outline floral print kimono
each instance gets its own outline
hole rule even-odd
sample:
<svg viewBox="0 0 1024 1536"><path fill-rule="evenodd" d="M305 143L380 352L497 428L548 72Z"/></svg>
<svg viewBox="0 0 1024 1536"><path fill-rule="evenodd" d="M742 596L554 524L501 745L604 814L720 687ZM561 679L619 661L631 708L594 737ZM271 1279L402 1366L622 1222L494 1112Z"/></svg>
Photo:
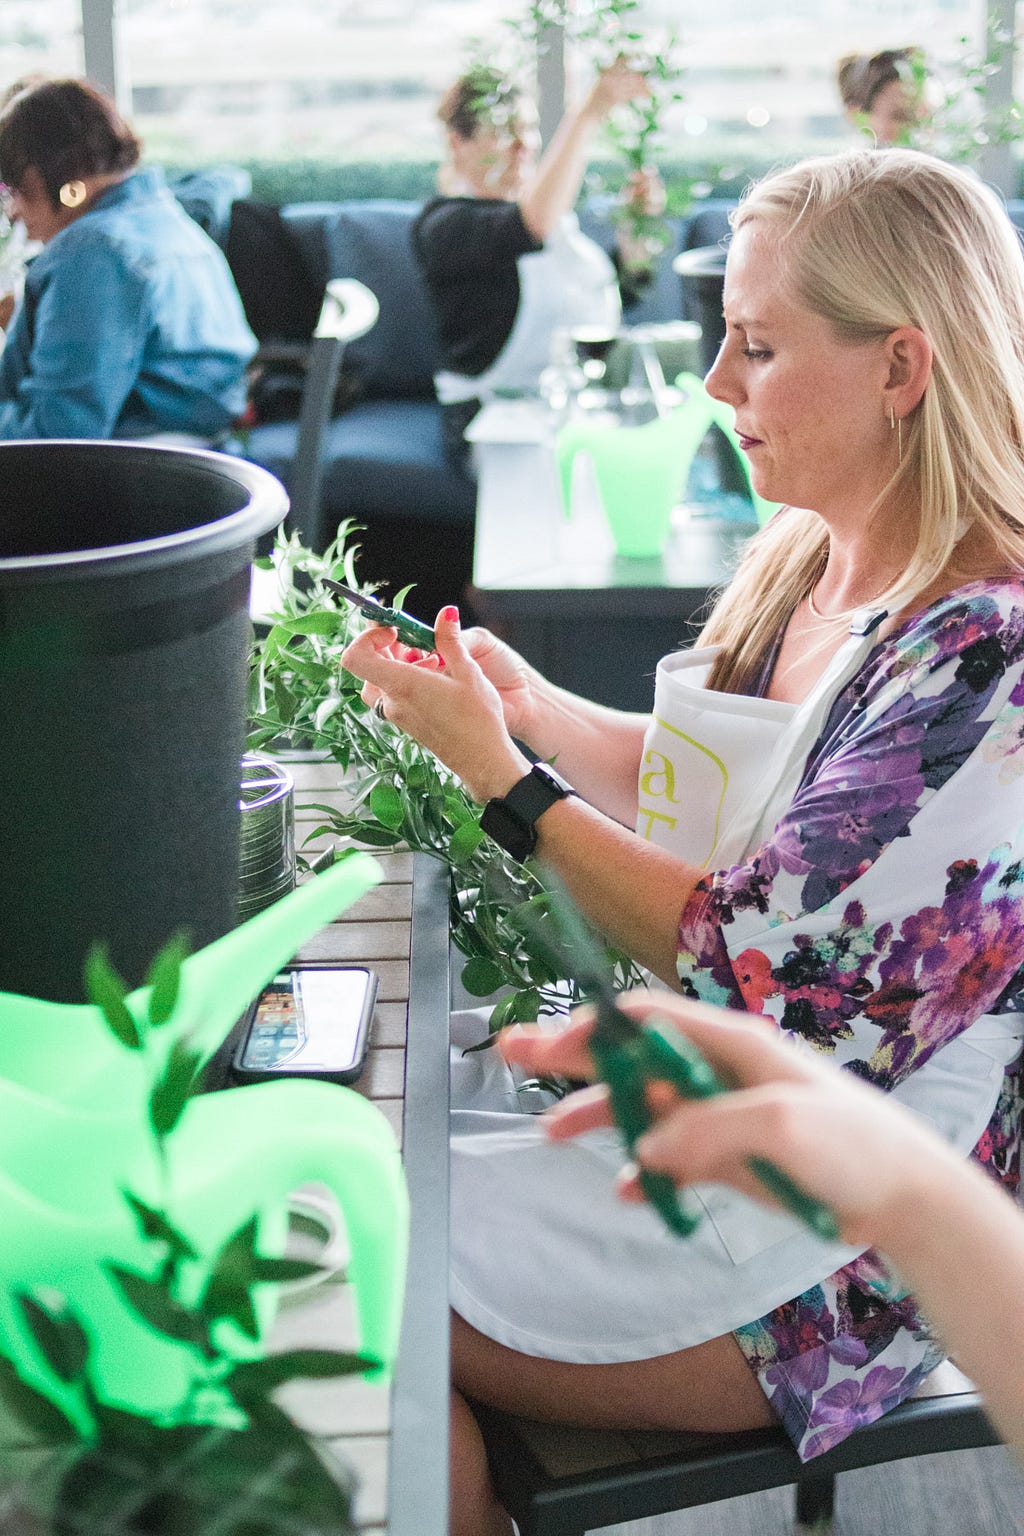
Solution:
<svg viewBox="0 0 1024 1536"><path fill-rule="evenodd" d="M753 855L702 880L680 919L678 972L687 994L772 1017L782 1030L914 1106L914 1072L944 1047L954 1056L969 1026L994 1041L995 1107L974 1146L974 1156L1010 1190L1018 1186L1022 1111L1020 1062L1012 1063L1024 1000L1024 585L1004 579L976 582L938 600L876 646L835 699L788 809ZM903 1401L943 1357L924 1320L880 1255L869 1251L808 1291L734 1332L741 1348L803 1459L814 1457Z"/></svg>

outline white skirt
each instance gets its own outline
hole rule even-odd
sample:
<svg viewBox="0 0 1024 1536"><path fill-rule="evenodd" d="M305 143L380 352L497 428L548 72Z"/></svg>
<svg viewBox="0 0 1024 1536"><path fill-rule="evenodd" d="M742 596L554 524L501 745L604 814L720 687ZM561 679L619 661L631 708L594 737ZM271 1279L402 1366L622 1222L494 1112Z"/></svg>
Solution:
<svg viewBox="0 0 1024 1536"><path fill-rule="evenodd" d="M536 1114L537 1096L510 1073L495 1050L464 1056L464 1048L486 1037L488 1009L452 1015L451 1219L451 1301L455 1310L480 1332L523 1354L578 1363L617 1363L668 1354L725 1334L758 1318L833 1274L863 1249L823 1242L789 1214L768 1209L728 1188L706 1185L687 1194L703 1214L700 1224L688 1239L674 1236L650 1207L618 1201L613 1180L625 1157L613 1131L592 1132L569 1143L550 1143Z"/></svg>

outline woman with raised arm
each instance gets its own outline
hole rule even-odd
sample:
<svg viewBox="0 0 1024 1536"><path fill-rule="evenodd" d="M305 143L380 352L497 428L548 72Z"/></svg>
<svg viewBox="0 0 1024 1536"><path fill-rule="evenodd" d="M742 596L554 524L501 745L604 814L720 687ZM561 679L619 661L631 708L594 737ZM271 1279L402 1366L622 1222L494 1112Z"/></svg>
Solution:
<svg viewBox="0 0 1024 1536"><path fill-rule="evenodd" d="M441 178L445 194L426 203L414 227L414 245L435 305L443 364L434 381L445 412L445 448L450 458L461 463L467 450L462 434L483 402L502 390L534 390L549 361L555 330L586 324L611 335L621 320L620 279L628 297L651 276L645 255L625 235L619 235L615 263L596 243L583 235L572 211L582 185L589 150L596 131L616 106L649 93L643 75L622 58L600 73L579 107L566 113L538 164L539 137L535 108L495 69L477 65L445 92L437 114L446 130L447 159ZM631 177L628 199L644 212L661 213L665 192L655 171Z"/></svg>
<svg viewBox="0 0 1024 1536"><path fill-rule="evenodd" d="M484 630L461 635L454 609L436 621L439 657L408 660L391 631L368 630L344 656L388 718L438 753L485 807L482 825L509 848L553 865L590 920L669 988L771 1017L779 1028L925 1115L953 1147L1009 1183L1016 1178L1021 1112L1017 1063L1024 1019L1024 257L1000 202L970 174L921 154L888 149L811 160L754 185L736 211L724 287L726 337L706 384L731 407L757 492L784 506L754 540L694 650L660 662L651 717L619 715L557 690ZM516 1113L516 1084L492 1071L489 1098L458 1108L453 1120L452 1288L456 1383L466 1395L533 1416L593 1425L730 1430L781 1420L806 1459L903 1401L943 1355L914 1298L891 1291L884 1260L861 1242L832 1244L731 1190L700 1191L708 1216L684 1245L646 1208L615 1201L608 1172L621 1158L614 1137L554 1149L531 1117ZM469 1512L489 1486L472 1422L457 1408L456 1530L507 1530L493 1501L483 1522Z"/></svg>

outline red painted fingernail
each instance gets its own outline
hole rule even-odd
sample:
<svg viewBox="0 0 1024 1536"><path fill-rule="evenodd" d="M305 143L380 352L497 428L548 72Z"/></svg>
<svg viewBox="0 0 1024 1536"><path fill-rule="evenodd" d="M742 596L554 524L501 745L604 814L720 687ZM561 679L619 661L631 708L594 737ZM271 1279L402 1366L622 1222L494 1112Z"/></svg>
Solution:
<svg viewBox="0 0 1024 1536"><path fill-rule="evenodd" d="M442 610L441 617L449 623L459 623L459 609L455 606L451 605L446 607Z"/></svg>

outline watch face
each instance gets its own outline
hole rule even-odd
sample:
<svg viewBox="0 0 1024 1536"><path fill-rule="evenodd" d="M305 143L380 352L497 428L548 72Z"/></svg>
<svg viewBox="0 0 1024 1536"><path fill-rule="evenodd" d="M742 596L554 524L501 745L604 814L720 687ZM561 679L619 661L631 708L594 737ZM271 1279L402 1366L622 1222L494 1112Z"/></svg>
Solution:
<svg viewBox="0 0 1024 1536"><path fill-rule="evenodd" d="M557 792L557 798L563 798L574 792L566 780L561 777L551 765L544 763L535 763L531 770L531 776L536 780L541 780Z"/></svg>

